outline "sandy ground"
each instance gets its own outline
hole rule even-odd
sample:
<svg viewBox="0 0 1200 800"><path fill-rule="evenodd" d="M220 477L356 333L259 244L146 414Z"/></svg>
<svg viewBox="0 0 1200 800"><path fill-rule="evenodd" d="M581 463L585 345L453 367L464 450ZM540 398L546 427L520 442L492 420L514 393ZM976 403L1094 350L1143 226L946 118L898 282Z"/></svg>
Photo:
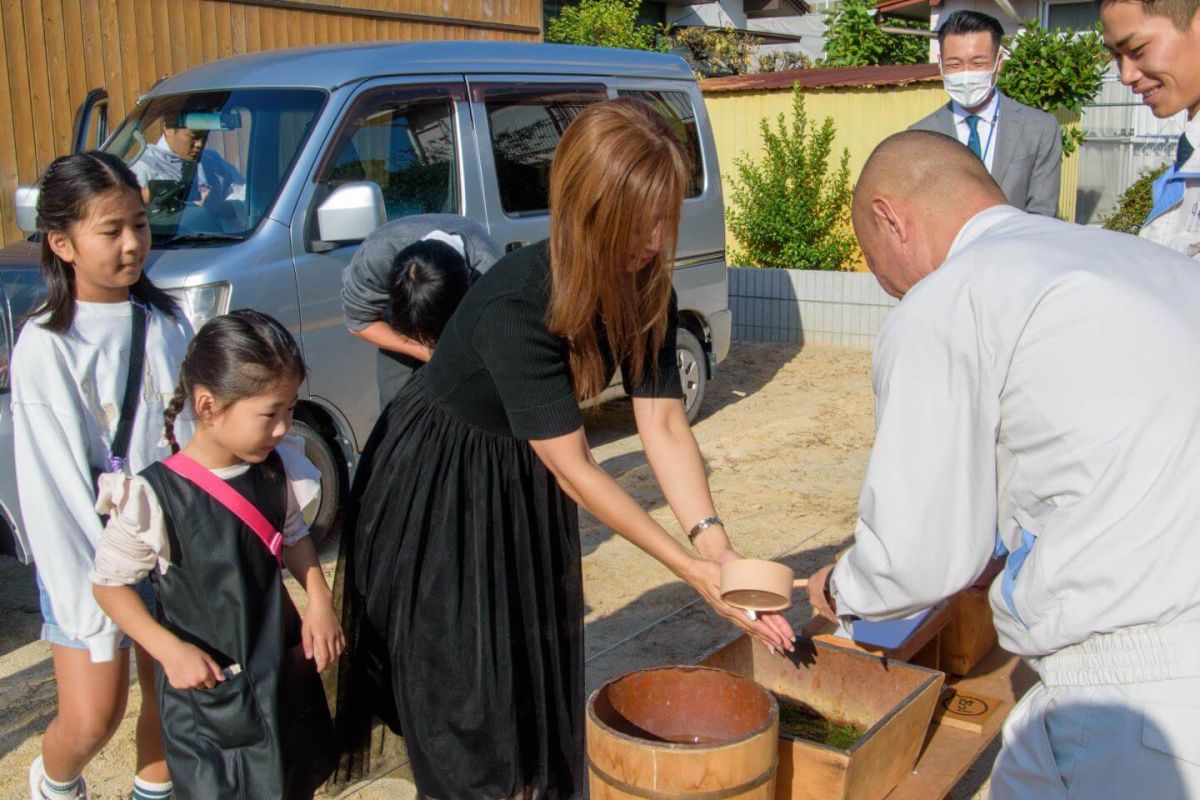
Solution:
<svg viewBox="0 0 1200 800"><path fill-rule="evenodd" d="M870 355L862 351L816 346L738 344L711 384L696 434L707 461L714 499L737 547L745 556L782 558L804 576L829 561L846 542L854 520L857 495L872 440L873 401L869 381ZM734 630L697 602L692 591L655 562L584 514L582 532L587 609L586 639L588 691L611 676L636 668L671 662L691 662L735 636ZM37 640L40 621L32 572L8 559L0 559L0 768L0 800L24 798L27 765L39 751L41 732L54 713L55 691L47 646ZM597 459L668 531L679 531L640 449L628 402L618 401L589 413L587 426ZM111 744L86 771L94 800L113 800L129 796L133 759L133 726L138 700L135 690L125 722ZM414 794L403 769L348 793L356 800L409 797ZM954 800L986 796L985 780L995 749L951 793ZM808 618L810 610L801 602L791 612L797 621ZM332 569L333 551L326 547L326 560Z"/></svg>

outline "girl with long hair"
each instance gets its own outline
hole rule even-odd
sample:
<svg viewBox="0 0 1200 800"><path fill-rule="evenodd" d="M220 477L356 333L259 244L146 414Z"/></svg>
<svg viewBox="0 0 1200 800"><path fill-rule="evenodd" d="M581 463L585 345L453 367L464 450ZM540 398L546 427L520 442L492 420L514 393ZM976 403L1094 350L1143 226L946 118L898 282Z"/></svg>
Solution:
<svg viewBox="0 0 1200 800"><path fill-rule="evenodd" d="M24 545L35 561L43 620L42 637L51 647L58 694L57 713L43 736L42 753L29 768L29 792L34 800L86 797L82 771L117 729L124 714L129 684L129 640L95 603L86 578L103 528L96 510L95 474L108 469L141 469L169 453L162 436L162 417L193 331L166 293L154 285L143 269L150 250L150 233L136 177L118 157L89 151L56 159L41 176L38 215L47 298L25 325L12 355L12 401L18 489L24 520ZM137 726L136 800L169 797L171 788L160 741L151 659L137 647L137 673L143 699ZM190 418L181 422L179 436L186 441L191 432ZM148 583L139 583L141 603L153 596Z"/></svg>
<svg viewBox="0 0 1200 800"><path fill-rule="evenodd" d="M348 742L363 749L362 711L373 710L403 732L419 793L432 798L574 798L584 791L583 601L578 516L580 506L691 584L718 612L775 648L792 649L792 629L776 614L754 622L719 600L719 564L737 557L716 517L700 453L684 414L673 339L678 323L672 284L672 258L689 164L665 119L646 104L625 99L591 105L570 124L559 145L550 171L551 238L506 256L473 286L445 327L431 361L385 410L370 438L356 477L343 545L344 622L355 627L355 649L342 664L340 714ZM698 555L664 530L591 458L578 403L603 391L620 366L649 462L683 531L693 530Z"/></svg>

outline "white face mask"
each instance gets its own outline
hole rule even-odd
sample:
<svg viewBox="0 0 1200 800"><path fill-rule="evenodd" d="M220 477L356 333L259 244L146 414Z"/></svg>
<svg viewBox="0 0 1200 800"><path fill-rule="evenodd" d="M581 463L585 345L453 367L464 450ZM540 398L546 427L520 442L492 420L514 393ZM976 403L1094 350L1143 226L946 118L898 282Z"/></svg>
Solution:
<svg viewBox="0 0 1200 800"><path fill-rule="evenodd" d="M946 74L943 67L942 75L945 89L952 100L965 108L973 108L983 104L990 96L996 85L996 75L999 59L991 71L965 71Z"/></svg>

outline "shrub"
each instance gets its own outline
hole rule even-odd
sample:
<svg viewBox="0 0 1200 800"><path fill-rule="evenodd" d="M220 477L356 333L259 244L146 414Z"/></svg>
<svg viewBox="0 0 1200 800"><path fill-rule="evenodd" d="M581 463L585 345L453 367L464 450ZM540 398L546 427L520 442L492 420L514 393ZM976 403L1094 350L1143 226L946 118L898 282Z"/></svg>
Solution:
<svg viewBox="0 0 1200 800"><path fill-rule="evenodd" d="M798 85L794 87L790 125L780 113L773 128L766 118L759 123L765 152L757 164L745 152L734 159L735 176L731 183L731 198L726 213L729 227L738 244L729 256L732 264L772 267L837 270L850 269L858 248L850 226L851 187L848 150L843 150L838 167L831 172L830 161L835 130L832 119L827 117L818 129L809 120Z"/></svg>
<svg viewBox="0 0 1200 800"><path fill-rule="evenodd" d="M1047 30L1034 20L1025 22L1025 31L1011 41L1011 54L1005 63L998 80L998 87L1005 95L1026 105L1052 113L1063 111L1080 113L1084 105L1093 100L1101 89L1104 74L1110 58L1103 44L1098 28L1081 32L1070 30ZM1062 126L1064 155L1071 155L1083 140L1081 129Z"/></svg>
<svg viewBox="0 0 1200 800"><path fill-rule="evenodd" d="M757 61L757 71L761 73L778 72L812 68L812 61L803 53L796 51L775 51L759 55Z"/></svg>
<svg viewBox="0 0 1200 800"><path fill-rule="evenodd" d="M923 37L881 32L874 20L874 0L844 0L839 6L825 15L827 25L825 45L820 65L824 67L842 67L893 64L914 64L929 61L929 39ZM910 27L916 30L928 30L928 25L904 20L896 20L889 23L896 27Z"/></svg>
<svg viewBox="0 0 1200 800"><path fill-rule="evenodd" d="M1159 167L1143 175L1124 191L1114 212L1102 220L1104 229L1134 234L1138 234L1152 207L1151 187L1154 181L1164 173L1171 164L1165 163Z"/></svg>
<svg viewBox="0 0 1200 800"><path fill-rule="evenodd" d="M545 36L546 42L657 51L665 49L664 43L660 37L661 29L653 25L638 25L637 20L640 0L582 0L578 5L564 7L558 16L549 20Z"/></svg>
<svg viewBox="0 0 1200 800"><path fill-rule="evenodd" d="M668 34L673 45L689 63L699 78L749 73L752 64L752 52L762 42L757 37L728 28L718 30L699 27L683 27L674 29Z"/></svg>

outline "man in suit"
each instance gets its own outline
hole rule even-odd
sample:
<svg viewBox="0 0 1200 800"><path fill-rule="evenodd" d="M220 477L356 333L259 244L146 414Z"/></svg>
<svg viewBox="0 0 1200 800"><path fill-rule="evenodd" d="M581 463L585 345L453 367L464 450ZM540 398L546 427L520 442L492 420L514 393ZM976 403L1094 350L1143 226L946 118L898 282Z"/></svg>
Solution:
<svg viewBox="0 0 1200 800"><path fill-rule="evenodd" d="M1009 99L996 89L996 79L1000 68L1002 27L994 17L973 11L955 11L941 24L937 32L944 85L951 99L945 106L911 126L910 130L925 130L956 138L978 155L1005 194L1009 204L1031 213L1053 216L1057 213L1062 153L1060 129L1053 115Z"/></svg>

